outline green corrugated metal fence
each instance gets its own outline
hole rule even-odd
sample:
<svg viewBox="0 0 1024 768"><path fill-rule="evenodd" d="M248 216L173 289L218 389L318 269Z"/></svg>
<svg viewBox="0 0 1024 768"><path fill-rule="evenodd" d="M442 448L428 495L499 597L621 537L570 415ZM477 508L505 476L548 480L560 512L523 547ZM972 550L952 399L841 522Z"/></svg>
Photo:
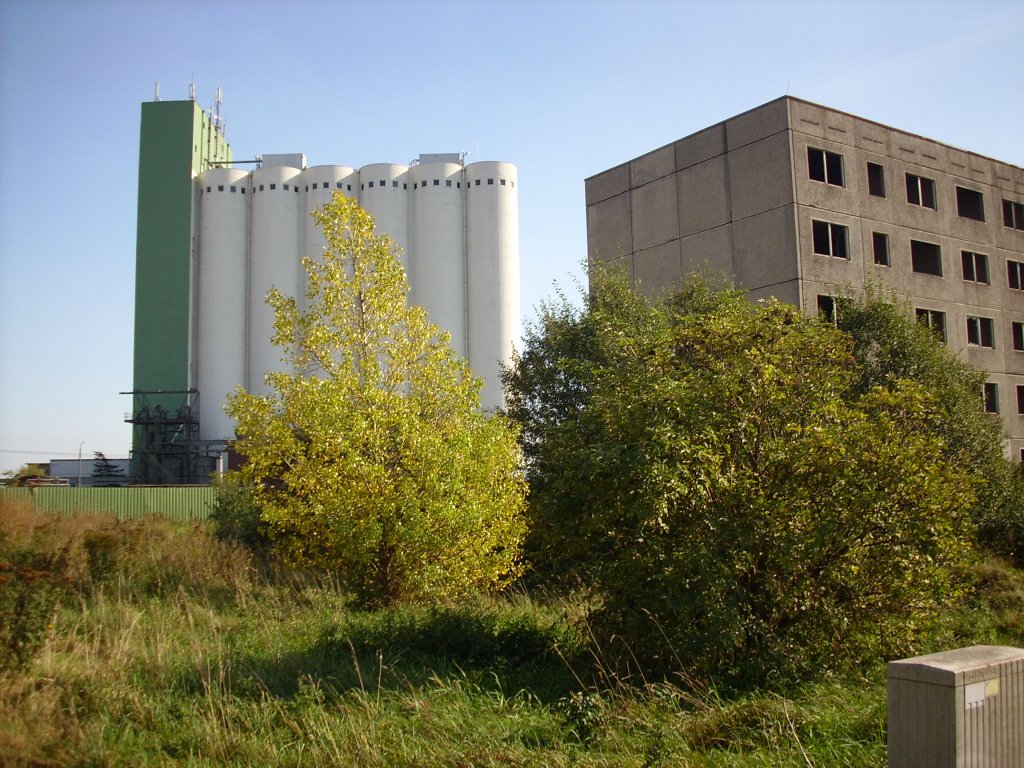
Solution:
<svg viewBox="0 0 1024 768"><path fill-rule="evenodd" d="M8 498L26 500L43 510L64 513L84 512L114 515L122 519L151 515L155 515L177 520L194 520L207 518L215 501L216 489L211 486L178 486L168 487L83 488L67 487L0 488L0 498Z"/></svg>

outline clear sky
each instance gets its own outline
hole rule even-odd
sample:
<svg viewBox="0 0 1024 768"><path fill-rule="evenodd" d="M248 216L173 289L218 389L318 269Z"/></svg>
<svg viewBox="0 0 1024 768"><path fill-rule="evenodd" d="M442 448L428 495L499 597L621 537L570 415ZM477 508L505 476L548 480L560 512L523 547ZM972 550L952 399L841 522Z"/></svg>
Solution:
<svg viewBox="0 0 1024 768"><path fill-rule="evenodd" d="M469 160L505 160L518 165L523 311L527 321L556 283L572 291L586 255L584 178L787 93L1019 165L1024 165L1024 0L833 2L562 1L534 2L344 2L0 0L0 469L101 451L114 458L128 455L130 398L117 394L131 388L139 104L152 99L156 81L164 100L187 98L190 80L203 107L210 107L216 87L222 85L228 138L238 159L265 153L304 152L310 164L407 163L421 153L469 150Z"/></svg>

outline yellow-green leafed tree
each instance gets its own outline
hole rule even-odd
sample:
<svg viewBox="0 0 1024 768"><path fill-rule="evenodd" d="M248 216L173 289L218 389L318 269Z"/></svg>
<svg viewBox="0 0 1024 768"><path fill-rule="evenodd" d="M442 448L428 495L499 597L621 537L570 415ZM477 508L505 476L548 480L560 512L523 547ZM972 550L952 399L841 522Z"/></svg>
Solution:
<svg viewBox="0 0 1024 768"><path fill-rule="evenodd" d="M288 371L267 374L271 394L257 395L240 389L229 398L227 411L237 422L238 447L248 460L234 479L250 489L277 551L290 563L331 568L365 605L385 605L404 600L447 599L473 590L500 588L519 574L526 490L515 428L504 416L481 414L478 381L450 348L448 335L429 323L424 309L408 305L408 283L392 239L376 234L373 219L352 200L336 193L332 201L313 214L328 243L321 258L302 260L308 279L305 307L273 288L267 298L275 313L274 344L281 348Z"/></svg>

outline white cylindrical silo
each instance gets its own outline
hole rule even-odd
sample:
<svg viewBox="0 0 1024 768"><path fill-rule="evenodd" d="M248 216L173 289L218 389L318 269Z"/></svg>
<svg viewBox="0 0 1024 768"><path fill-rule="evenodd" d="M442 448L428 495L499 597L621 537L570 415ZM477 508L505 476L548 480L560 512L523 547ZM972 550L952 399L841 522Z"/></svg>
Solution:
<svg viewBox="0 0 1024 768"><path fill-rule="evenodd" d="M199 202L198 250L196 285L196 387L199 391L200 425L199 438L205 440L218 440L234 437L234 423L223 410L227 395L246 383L246 340L248 221L248 171L217 167L198 176Z"/></svg>
<svg viewBox="0 0 1024 768"><path fill-rule="evenodd" d="M451 334L451 346L459 356L467 356L465 242L463 194L464 190L464 172L461 164L453 162L431 162L414 165L409 172L411 192L411 219L410 256L412 291L412 302L426 309L430 321Z"/></svg>
<svg viewBox="0 0 1024 768"><path fill-rule="evenodd" d="M299 216L301 197L298 181L301 169L284 166L273 166L253 170L251 185L249 313L248 344L248 390L254 393L266 393L268 389L264 382L265 373L285 369L281 361L283 350L272 344L274 313L265 300L271 288L276 287L286 296L300 296L299 253L301 242Z"/></svg>
<svg viewBox="0 0 1024 768"><path fill-rule="evenodd" d="M361 206L375 219L377 232L389 234L402 250L402 263L408 276L409 272L408 252L409 248L408 214L408 165L379 163L363 166L358 173L359 180L358 199Z"/></svg>
<svg viewBox="0 0 1024 768"><path fill-rule="evenodd" d="M318 259L323 252L325 245L325 239L312 214L331 200L332 195L336 192L352 197L356 197L358 190L358 174L354 169L346 166L326 165L307 168L296 182L301 185L303 202L300 214L302 242L299 255ZM305 270L300 268L299 283L299 310L304 310L307 305L305 294L308 280Z"/></svg>
<svg viewBox="0 0 1024 768"><path fill-rule="evenodd" d="M514 343L518 343L521 331L517 170L513 164L502 162L477 162L466 166L466 205L468 332L468 359L474 373L484 379L481 401L484 409L503 406L499 363L510 363Z"/></svg>

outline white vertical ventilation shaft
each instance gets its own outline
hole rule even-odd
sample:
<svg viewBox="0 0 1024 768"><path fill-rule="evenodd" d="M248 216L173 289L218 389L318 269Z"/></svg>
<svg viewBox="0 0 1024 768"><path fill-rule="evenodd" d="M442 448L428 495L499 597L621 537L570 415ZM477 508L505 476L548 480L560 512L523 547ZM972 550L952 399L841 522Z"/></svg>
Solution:
<svg viewBox="0 0 1024 768"><path fill-rule="evenodd" d="M430 321L450 333L452 349L461 357L467 357L465 245L464 237L463 168L458 162L433 162L414 165L409 172L412 206L410 247L412 302L425 308Z"/></svg>
<svg viewBox="0 0 1024 768"><path fill-rule="evenodd" d="M363 166L359 171L358 199L361 207L374 218L378 233L387 233L393 238L403 251L401 258L403 266L409 275L409 257L408 252L409 242L408 165L379 163Z"/></svg>
<svg viewBox="0 0 1024 768"><path fill-rule="evenodd" d="M271 343L274 332L274 311L265 301L268 293L274 286L287 296L300 296L300 236L299 216L301 197L297 184L301 169L285 166L273 166L256 169L252 174L250 244L249 327L249 357L248 388L250 392L263 394L269 391L265 383L265 374L283 370L282 350Z"/></svg>
<svg viewBox="0 0 1024 768"><path fill-rule="evenodd" d="M223 409L227 395L246 382L246 329L247 291L249 174L241 170L214 168L198 176L199 196L199 239L196 300L196 386L200 393L200 439L219 439L233 434L234 425Z"/></svg>
<svg viewBox="0 0 1024 768"><path fill-rule="evenodd" d="M513 164L501 162L478 162L466 166L467 199L466 203L467 241L468 358L475 374L485 379L481 397L485 409L503 406L500 365L511 361L513 348L520 336L519 230L518 226L517 169Z"/></svg>
<svg viewBox="0 0 1024 768"><path fill-rule="evenodd" d="M358 175L354 169L343 166L326 165L309 168L300 177L302 204L301 213L301 227L302 243L299 255L317 259L322 255L326 244L324 236L314 219L312 213L329 202L335 191L347 196L356 197L358 188ZM299 283L297 299L300 310L304 310L307 306L305 295L308 282L305 270L300 267Z"/></svg>

